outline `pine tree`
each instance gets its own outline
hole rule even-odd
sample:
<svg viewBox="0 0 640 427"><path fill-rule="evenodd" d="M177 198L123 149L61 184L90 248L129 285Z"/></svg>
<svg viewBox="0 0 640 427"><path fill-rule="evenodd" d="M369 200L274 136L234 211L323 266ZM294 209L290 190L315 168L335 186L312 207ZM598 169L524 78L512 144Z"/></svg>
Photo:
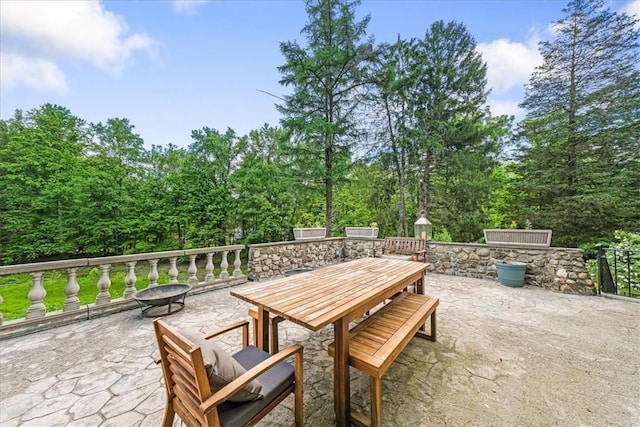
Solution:
<svg viewBox="0 0 640 427"><path fill-rule="evenodd" d="M298 162L305 165L298 170L306 171L308 175L300 178L306 184L321 183L324 187L327 236L331 235L333 200L333 189L336 182L346 176L355 137L355 119L362 96L359 90L365 83L363 65L371 54L370 43L360 42L365 37L369 16L358 22L355 21L355 9L360 1L332 0L307 0L306 7L309 21L302 31L306 38L307 45L303 48L296 42L284 42L279 45L287 63L278 68L282 74L281 85L293 87L293 93L284 97L285 103L276 107L284 116L282 122L284 127L298 135L293 153Z"/></svg>
<svg viewBox="0 0 640 427"><path fill-rule="evenodd" d="M540 49L544 62L534 72L527 87L523 106L528 112L522 123L518 172L522 178L518 188L525 194L525 207L520 220L528 219L538 228L554 228L554 243L569 246L610 235L616 228L632 228L640 223L640 88L640 56L637 20L604 7L603 0L574 0L563 11L567 16L553 23L556 38L540 43Z"/></svg>

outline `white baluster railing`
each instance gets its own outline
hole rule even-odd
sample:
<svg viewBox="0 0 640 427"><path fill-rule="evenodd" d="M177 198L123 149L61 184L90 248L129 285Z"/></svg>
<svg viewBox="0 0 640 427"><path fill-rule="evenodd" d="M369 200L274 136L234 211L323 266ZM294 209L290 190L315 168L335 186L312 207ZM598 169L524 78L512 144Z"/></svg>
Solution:
<svg viewBox="0 0 640 427"><path fill-rule="evenodd" d="M8 319L0 311L0 338L27 332L54 325L66 323L126 309L138 307L132 298L136 291L137 278L136 267L142 261L148 262L148 287L161 286L158 282L161 276L158 269L160 263L163 270L167 264L169 269L165 271L169 278L169 283L188 283L195 290L247 282L247 277L242 274L240 254L244 248L243 244L227 246L128 255L3 266L0 266L0 285L4 276L27 273L31 275L31 286L27 296L29 305L23 318L17 319ZM47 273L53 271L65 271L67 280L63 291L65 296L62 311L47 312L45 297L51 286ZM97 268L101 273L95 285L98 291L95 300L81 302L78 296L81 286L78 281L81 268ZM118 265L123 266L126 272L124 279L120 278L120 286L124 283L123 295L113 295L113 271L118 269ZM198 278L198 259L205 263L202 279ZM230 272L228 256L229 252L234 252L233 272ZM220 272L216 278L214 260L219 258ZM8 301L0 295L0 303L6 306ZM184 262L179 262L181 257L188 257L188 264Z"/></svg>

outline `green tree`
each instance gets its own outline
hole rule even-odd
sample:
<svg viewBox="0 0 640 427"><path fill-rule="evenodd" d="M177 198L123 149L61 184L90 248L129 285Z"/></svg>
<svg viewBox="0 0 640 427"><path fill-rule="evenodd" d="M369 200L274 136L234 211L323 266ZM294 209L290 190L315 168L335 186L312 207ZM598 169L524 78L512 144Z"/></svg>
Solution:
<svg viewBox="0 0 640 427"><path fill-rule="evenodd" d="M145 155L142 138L134 132L134 126L126 119L108 119L105 124L99 123L90 125L92 139L81 162L80 172L76 174L73 183L76 195L73 217L71 223L75 231L74 239L80 251L85 254L100 255L117 254L128 248L129 243L138 232L140 219L146 214L136 210L136 199L141 195L139 190L143 171L142 160Z"/></svg>
<svg viewBox="0 0 640 427"><path fill-rule="evenodd" d="M297 206L291 178L284 158L283 145L288 143L288 134L281 129L265 126L260 129L251 131L247 137L247 148L241 163L231 176L232 191L235 197L237 221L245 242L250 243L258 243L288 240L295 220L293 216Z"/></svg>
<svg viewBox="0 0 640 427"><path fill-rule="evenodd" d="M238 167L246 146L246 139L237 137L234 131L229 128L224 134L214 129L205 127L199 130L192 131L192 137L194 141L189 147L183 171L183 178L188 185L185 189L184 199L188 221L187 238L195 245L211 246L229 244L235 228L235 204L232 196L230 176Z"/></svg>
<svg viewBox="0 0 640 427"><path fill-rule="evenodd" d="M419 209L429 214L432 203L432 178L434 173L446 171L451 155L465 150L472 152L471 148L484 142L483 135L479 133L485 114L484 106L488 92L486 86L486 65L477 51L475 41L462 23L437 21L430 26L423 39L414 41L411 55L414 83L411 95L411 108L415 119L414 134L418 163L421 179L418 199ZM444 202L434 200L433 204Z"/></svg>
<svg viewBox="0 0 640 427"><path fill-rule="evenodd" d="M355 9L359 2L343 0L306 0L306 10L309 20L302 30L308 44L303 48L295 41L281 42L280 49L287 63L278 68L282 75L281 85L293 87L293 93L284 97L284 104L276 106L284 117L282 121L284 127L301 136L293 139L295 159L305 165L307 176L302 178L321 183L324 188L326 233L331 236L334 184L346 176L349 167L352 147L356 138L356 113L362 99L360 88L366 83L364 65L371 56L371 44L361 42L366 33L369 16L356 23Z"/></svg>
<svg viewBox="0 0 640 427"><path fill-rule="evenodd" d="M407 188L407 178L411 145L410 131L414 122L409 106L408 94L415 79L411 73L418 69L409 70L408 59L412 52L410 43L399 39L393 44L383 44L377 48L377 58L372 71L372 89L368 95L368 103L374 118L371 123L375 131L376 144L373 150L383 160L382 165L388 164L395 174L397 182L398 205L396 235L401 236L408 236L407 204L406 198Z"/></svg>
<svg viewBox="0 0 640 427"><path fill-rule="evenodd" d="M527 209L523 215L530 219L535 227L554 229L554 244L573 246L593 238L612 234L615 229L636 229L640 223L640 72L639 32L636 19L604 7L604 1L575 0L564 9L565 17L553 23L556 37L539 45L544 61L531 76L522 105L528 112L520 127L520 149L518 174L522 177L517 188L525 194Z"/></svg>
<svg viewBox="0 0 640 427"><path fill-rule="evenodd" d="M70 224L74 215L73 208L76 194L71 183L80 171L78 165L86 143L87 128L84 121L72 115L70 111L58 105L46 104L25 114L18 110L12 119L2 123L0 135L0 188L2 192L0 199L0 259L7 263L21 262L75 253L74 231Z"/></svg>

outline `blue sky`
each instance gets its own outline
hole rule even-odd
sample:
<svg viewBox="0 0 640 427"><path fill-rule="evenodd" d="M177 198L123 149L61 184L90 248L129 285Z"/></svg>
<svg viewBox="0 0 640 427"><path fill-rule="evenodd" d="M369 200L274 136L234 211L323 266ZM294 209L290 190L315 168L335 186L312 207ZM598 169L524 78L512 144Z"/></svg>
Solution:
<svg viewBox="0 0 640 427"><path fill-rule="evenodd" d="M33 1L1 0L0 5L0 119L13 117L15 109L30 110L48 102L64 106L77 116L91 122L102 122L116 117L129 119L147 146L173 144L184 147L191 143L191 131L205 126L223 131L230 127L241 136L265 124L278 125L280 117L273 104L278 101L258 90L283 95L289 91L278 83L280 76L276 68L284 62L278 43L289 40L305 41L300 32L307 19L302 1L293 0L129 1ZM364 0L358 9L358 15L371 14L368 32L378 41L394 41L399 33L402 38L422 37L432 22L438 20L463 22L474 37L487 63L492 94L488 102L494 114L523 115L516 105L522 100L523 88L533 68L542 61L537 51L537 41L551 38L550 23L562 17L567 1L551 0L411 0ZM640 0L626 1L609 1L612 9L640 15Z"/></svg>

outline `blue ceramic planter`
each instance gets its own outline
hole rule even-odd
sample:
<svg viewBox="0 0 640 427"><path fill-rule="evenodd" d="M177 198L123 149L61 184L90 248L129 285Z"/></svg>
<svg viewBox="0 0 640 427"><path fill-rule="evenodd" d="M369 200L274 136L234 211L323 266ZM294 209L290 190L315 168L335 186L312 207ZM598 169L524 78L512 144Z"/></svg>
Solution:
<svg viewBox="0 0 640 427"><path fill-rule="evenodd" d="M528 264L519 262L506 262L498 259L495 264L499 281L502 285L513 287L520 287L524 285L526 268Z"/></svg>

